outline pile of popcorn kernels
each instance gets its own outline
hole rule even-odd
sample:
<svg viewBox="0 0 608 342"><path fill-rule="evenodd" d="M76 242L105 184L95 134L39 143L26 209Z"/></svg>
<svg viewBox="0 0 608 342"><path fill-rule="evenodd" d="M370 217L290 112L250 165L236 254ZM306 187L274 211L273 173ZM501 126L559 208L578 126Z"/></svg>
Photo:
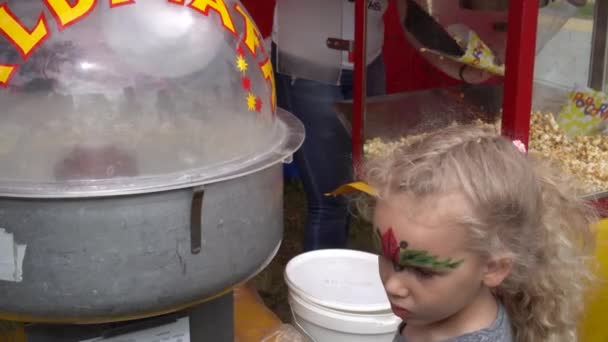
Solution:
<svg viewBox="0 0 608 342"><path fill-rule="evenodd" d="M584 191L590 193L608 190L608 136L602 135L569 137L560 129L552 113L533 112L531 116L530 141L529 146L530 150L548 158L558 161L570 173L582 180ZM395 149L404 145L408 145L422 137L424 133L420 135L403 137L397 141L385 141L380 138L369 139L364 146L364 152L366 156L385 156L389 154ZM496 123L494 127L499 128L501 123Z"/></svg>

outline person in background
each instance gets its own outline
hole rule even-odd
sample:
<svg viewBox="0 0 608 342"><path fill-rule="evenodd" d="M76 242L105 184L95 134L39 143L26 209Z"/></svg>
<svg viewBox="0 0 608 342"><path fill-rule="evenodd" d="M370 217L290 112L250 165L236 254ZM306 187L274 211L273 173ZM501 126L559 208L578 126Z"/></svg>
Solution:
<svg viewBox="0 0 608 342"><path fill-rule="evenodd" d="M305 124L306 138L302 147L295 153L294 160L305 190L308 208L304 239L304 250L346 247L349 229L349 216L346 199L338 197L329 197L325 194L353 180L351 137L335 113L334 104L338 101L353 98L353 65L352 54L349 48L354 38L354 2L346 0L331 0L342 8L341 18L335 18L343 23L342 32L324 32L311 21L310 27L285 28L279 25L284 23L280 16L292 16L296 13L285 13L284 9L300 13L320 12L330 10L312 1L290 0L278 0L275 10L272 40L272 58L275 71L278 106L296 115ZM388 0L369 0L368 5L367 24L367 96L385 95L385 70L382 52L384 33L383 17L388 7ZM319 46L332 37L345 51L339 51L327 45L325 53L343 56L335 60L334 71L325 72L326 65L314 65L315 55L309 59L300 52L290 53L289 46L281 53L282 45L292 45L281 41L291 39L290 34L302 45ZM332 79L324 79L326 75L337 70L339 74ZM287 1L292 1L291 6L284 5ZM301 68L306 63L307 71ZM292 5L296 1L298 6Z"/></svg>
<svg viewBox="0 0 608 342"><path fill-rule="evenodd" d="M497 134L494 127L457 126L433 132L411 144L399 148L389 155L369 160L362 177L375 191L374 204L360 207L372 219L378 244L380 276L393 310L403 321L394 341L432 341L469 342L478 341L511 342L577 341L576 329L582 310L586 285L591 285L594 236L591 227L596 218L589 205L579 198L571 180L565 173L539 156L526 153L524 145L518 141L513 142Z"/></svg>
<svg viewBox="0 0 608 342"><path fill-rule="evenodd" d="M301 149L296 152L294 160L303 183L308 205L304 242L304 250L346 247L349 228L349 216L346 199L338 197L327 197L325 194L351 181L353 176L351 138L334 110L334 104L338 101L352 98L353 80L354 0L332 0L332 6L325 0L308 1L286 0L256 2L244 0L245 4L260 27L262 33L266 38L266 50L271 52L275 74L278 106L296 115L303 123L306 129L306 139ZM438 61L431 63L415 48L405 40L405 31L402 25L407 14L407 0L368 0L367 11L367 96L374 96L386 94L386 75L383 55L386 37L399 37L401 41L399 48L399 58L403 60L403 74L408 76L402 90L420 90L441 86L463 84L458 78L460 65L444 61L446 68L437 68ZM323 32L331 26L320 23L320 18L331 8L339 8L335 15L336 22L341 23L339 29L331 32ZM328 69L328 59L319 62L318 50L329 55L340 55ZM385 22L397 28L397 32L385 32ZM274 15L272 25L269 19L271 11Z"/></svg>

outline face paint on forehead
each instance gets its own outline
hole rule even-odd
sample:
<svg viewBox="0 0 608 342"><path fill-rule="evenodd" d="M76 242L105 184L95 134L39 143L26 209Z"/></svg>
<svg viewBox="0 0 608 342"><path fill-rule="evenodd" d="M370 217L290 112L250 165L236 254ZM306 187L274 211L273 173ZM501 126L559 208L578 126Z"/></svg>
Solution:
<svg viewBox="0 0 608 342"><path fill-rule="evenodd" d="M442 260L426 251L409 249L407 241L400 241L398 244L392 228L389 228L383 235L376 227L374 235L375 246L378 252L388 259L392 261L397 271L403 270L406 267L418 267L436 270L447 270L454 269L461 265L464 260L455 261L451 258Z"/></svg>

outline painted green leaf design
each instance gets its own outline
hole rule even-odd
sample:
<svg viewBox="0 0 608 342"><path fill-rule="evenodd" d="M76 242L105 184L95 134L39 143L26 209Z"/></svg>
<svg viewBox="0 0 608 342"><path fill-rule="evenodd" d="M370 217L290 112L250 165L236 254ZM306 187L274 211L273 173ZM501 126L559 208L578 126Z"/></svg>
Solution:
<svg viewBox="0 0 608 342"><path fill-rule="evenodd" d="M436 269L453 269L457 268L461 263L462 265L463 260L455 261L451 258L441 260L425 251L405 249L400 249L400 259L399 264L403 266L422 267Z"/></svg>
<svg viewBox="0 0 608 342"><path fill-rule="evenodd" d="M382 235L379 229L375 229L373 235L373 240L374 246L379 254L383 255L393 261L396 270L400 270L406 267L418 267L436 270L449 269L456 269L464 260L455 261L451 258L442 260L426 251L408 249L408 243L404 241L397 243L392 228L390 228Z"/></svg>

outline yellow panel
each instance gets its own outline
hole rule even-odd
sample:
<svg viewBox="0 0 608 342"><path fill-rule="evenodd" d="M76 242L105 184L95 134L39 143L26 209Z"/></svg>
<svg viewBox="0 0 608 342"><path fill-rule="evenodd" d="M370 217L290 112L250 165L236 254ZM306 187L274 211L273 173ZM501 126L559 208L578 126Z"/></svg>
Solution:
<svg viewBox="0 0 608 342"><path fill-rule="evenodd" d="M282 321L268 308L264 304L262 300L258 295L252 283L244 286L238 287L234 290L235 302L234 321L235 319L235 341L242 342L259 342L266 336L270 335L282 326Z"/></svg>
<svg viewBox="0 0 608 342"><path fill-rule="evenodd" d="M608 220L603 220L598 225L597 248L596 255L600 265L599 273L600 283L597 290L590 295L586 305L585 316L579 328L580 342L607 342L608 340L608 253Z"/></svg>

